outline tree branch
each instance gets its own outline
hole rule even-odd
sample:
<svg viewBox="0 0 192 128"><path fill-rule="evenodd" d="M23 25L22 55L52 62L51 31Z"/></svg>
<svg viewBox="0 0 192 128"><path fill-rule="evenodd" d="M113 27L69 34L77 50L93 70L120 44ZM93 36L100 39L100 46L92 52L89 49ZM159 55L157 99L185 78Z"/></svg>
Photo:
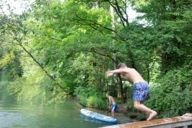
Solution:
<svg viewBox="0 0 192 128"><path fill-rule="evenodd" d="M120 40L123 41L128 41L126 39L119 34L117 33L118 32L112 29L102 25L98 23L97 22L82 18L77 15L75 16L80 19L73 19L78 21L79 23L80 22L80 24L83 25L87 25L100 32L102 31L99 31L96 27L102 28L115 33ZM81 22L79 21L82 21L82 20L85 22Z"/></svg>
<svg viewBox="0 0 192 128"><path fill-rule="evenodd" d="M113 2L109 0L106 1L112 6L119 17L123 26L125 27L129 25L128 19L128 15L127 15L126 11L127 5L126 7L126 2L124 2L122 1L124 5L124 8L122 8L119 4L117 0L114 1L116 2ZM126 17L124 17L125 14Z"/></svg>
<svg viewBox="0 0 192 128"><path fill-rule="evenodd" d="M42 72L43 70L45 74L52 80L61 88L64 90L65 90L65 88L59 84L55 78L50 74L49 73L36 59L24 46L20 43L17 44L29 55L32 59L42 70Z"/></svg>

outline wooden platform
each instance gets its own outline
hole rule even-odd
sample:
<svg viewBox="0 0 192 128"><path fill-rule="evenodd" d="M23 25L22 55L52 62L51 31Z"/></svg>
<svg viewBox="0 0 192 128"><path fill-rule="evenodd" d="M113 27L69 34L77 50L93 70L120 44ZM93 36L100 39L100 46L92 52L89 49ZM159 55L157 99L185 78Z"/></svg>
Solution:
<svg viewBox="0 0 192 128"><path fill-rule="evenodd" d="M115 125L104 127L102 128L192 128L192 114L190 113L189 113L185 114L186 115L170 118L156 119L149 121L141 121L129 123L123 124Z"/></svg>

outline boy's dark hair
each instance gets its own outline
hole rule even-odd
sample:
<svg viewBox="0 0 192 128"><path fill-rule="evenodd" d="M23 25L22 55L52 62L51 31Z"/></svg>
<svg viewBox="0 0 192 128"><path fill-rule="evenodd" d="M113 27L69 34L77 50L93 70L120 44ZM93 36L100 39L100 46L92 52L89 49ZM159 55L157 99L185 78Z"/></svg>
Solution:
<svg viewBox="0 0 192 128"><path fill-rule="evenodd" d="M112 92L110 91L105 94L112 96Z"/></svg>
<svg viewBox="0 0 192 128"><path fill-rule="evenodd" d="M124 63L120 63L117 65L117 69L126 67L128 66Z"/></svg>

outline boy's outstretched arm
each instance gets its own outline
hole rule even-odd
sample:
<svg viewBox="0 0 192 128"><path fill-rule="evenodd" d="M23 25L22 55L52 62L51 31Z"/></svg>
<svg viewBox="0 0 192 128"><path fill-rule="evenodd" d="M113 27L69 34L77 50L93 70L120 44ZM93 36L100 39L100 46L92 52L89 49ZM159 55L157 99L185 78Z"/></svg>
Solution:
<svg viewBox="0 0 192 128"><path fill-rule="evenodd" d="M109 77L113 75L115 73L121 73L126 72L122 69L117 69L113 70L110 70L106 72L106 76Z"/></svg>

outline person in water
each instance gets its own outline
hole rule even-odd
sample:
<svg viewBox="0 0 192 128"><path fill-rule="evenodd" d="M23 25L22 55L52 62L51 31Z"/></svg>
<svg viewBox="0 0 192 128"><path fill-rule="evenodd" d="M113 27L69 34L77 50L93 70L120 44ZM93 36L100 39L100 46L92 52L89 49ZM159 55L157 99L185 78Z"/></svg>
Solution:
<svg viewBox="0 0 192 128"><path fill-rule="evenodd" d="M117 105L113 97L110 93L107 93L106 96L108 99L109 104L111 107L111 114L113 118L115 116L115 112L117 109Z"/></svg>
<svg viewBox="0 0 192 128"><path fill-rule="evenodd" d="M134 102L134 108L146 114L147 115L147 119L145 120L150 120L156 117L157 113L157 112L149 108L143 104L143 101L146 100L147 96L148 96L149 88L148 84L142 77L139 73L139 72L132 68L127 67L127 65L123 63L120 63L117 67L117 69L107 71L106 74L107 77L109 77L113 75L114 74L119 74L121 77L122 78L130 82L133 86L133 93L132 97Z"/></svg>

